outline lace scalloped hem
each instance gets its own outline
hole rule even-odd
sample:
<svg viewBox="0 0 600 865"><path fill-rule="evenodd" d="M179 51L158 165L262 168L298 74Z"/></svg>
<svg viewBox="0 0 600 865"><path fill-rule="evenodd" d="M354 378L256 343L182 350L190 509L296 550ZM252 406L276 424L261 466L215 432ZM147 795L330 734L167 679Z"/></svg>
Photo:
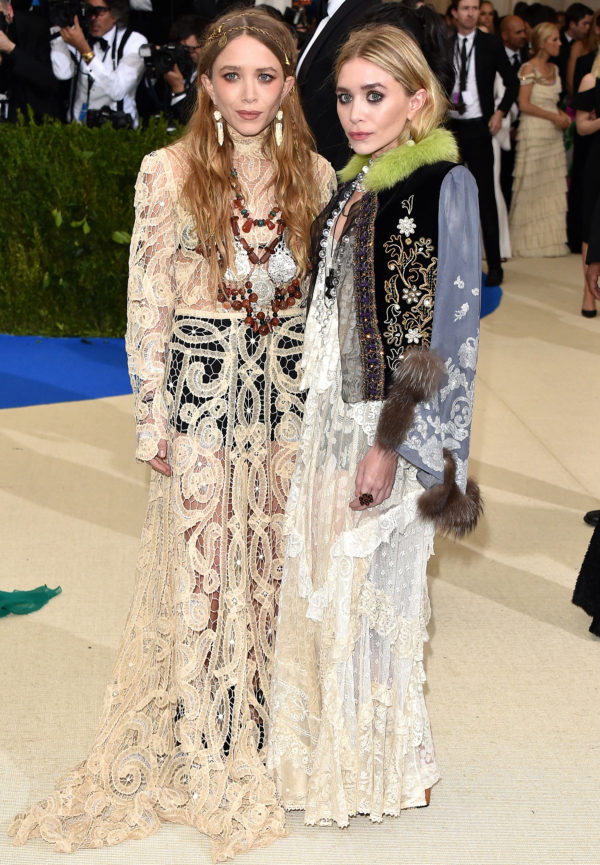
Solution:
<svg viewBox="0 0 600 865"><path fill-rule="evenodd" d="M116 845L128 840L138 840L156 833L163 824L169 822L192 826L210 838L213 862L221 862L257 847L264 847L287 834L284 810L277 801L273 783L265 771L262 781L250 781L253 791L244 790L248 785L241 781L232 784L225 794L230 807L207 812L206 804L193 796L184 797L175 790L145 790L126 803L113 801L100 789L82 798L75 798L73 789L63 788L16 816L8 831L16 846L23 846L28 840L39 838L52 845L54 852L73 853L80 849L94 849ZM237 801L236 810L230 806Z"/></svg>
<svg viewBox="0 0 600 865"><path fill-rule="evenodd" d="M321 817L313 817L305 819L304 826L336 826L340 829L350 828L352 818L359 817L368 817L371 822L377 824L383 824L385 817L400 818L403 811L410 810L427 806L425 791L435 785L442 777L437 773L424 782L427 784L420 795L414 795L401 800L400 810L384 808L381 813L373 813L367 808L359 808L354 812L347 815L346 821L340 820L325 812ZM306 811L305 802L287 802L283 801L282 806L286 812Z"/></svg>

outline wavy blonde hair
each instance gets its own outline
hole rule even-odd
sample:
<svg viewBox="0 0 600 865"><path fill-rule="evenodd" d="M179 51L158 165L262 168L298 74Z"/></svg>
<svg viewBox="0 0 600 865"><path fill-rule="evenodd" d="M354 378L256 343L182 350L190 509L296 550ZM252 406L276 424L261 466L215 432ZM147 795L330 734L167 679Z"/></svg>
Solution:
<svg viewBox="0 0 600 865"><path fill-rule="evenodd" d="M211 279L215 286L215 294L223 273L233 260L233 236L230 223L232 198L231 178L233 143L225 125L225 139L222 147L218 145L211 100L201 81L202 74L211 77L214 63L226 44L244 34L258 40L274 54L283 71L284 78L293 74L293 63L296 52L292 37L286 26L264 10L249 9L227 13L212 23L204 34L198 66L197 106L183 139L189 160L189 172L182 189L183 202L193 216L201 248L209 263ZM274 168L272 188L287 229L286 239L298 266L300 276L304 276L308 269L310 252L310 226L317 214L319 203L319 189L312 156L313 140L300 106L295 86L282 101L283 121L283 140L278 148L275 142L273 123L266 136L263 147L264 156L272 161ZM238 179L243 188L244 177Z"/></svg>
<svg viewBox="0 0 600 865"><path fill-rule="evenodd" d="M411 136L417 143L441 124L449 105L437 78L428 64L419 46L410 35L394 26L386 25L369 25L354 32L342 48L337 58L335 71L337 79L343 65L353 59L358 58L366 60L376 65L392 76L405 90L409 96L413 96L418 90L424 89L427 97L422 107L408 124L397 142L401 144Z"/></svg>

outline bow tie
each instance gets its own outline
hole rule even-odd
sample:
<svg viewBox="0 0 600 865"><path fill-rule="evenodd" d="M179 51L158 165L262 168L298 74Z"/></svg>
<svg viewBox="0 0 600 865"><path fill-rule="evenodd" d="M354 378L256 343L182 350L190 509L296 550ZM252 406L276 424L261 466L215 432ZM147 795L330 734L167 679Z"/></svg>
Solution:
<svg viewBox="0 0 600 865"><path fill-rule="evenodd" d="M90 39L90 48L95 48L96 47L103 51L108 51L109 43L102 37L96 37Z"/></svg>

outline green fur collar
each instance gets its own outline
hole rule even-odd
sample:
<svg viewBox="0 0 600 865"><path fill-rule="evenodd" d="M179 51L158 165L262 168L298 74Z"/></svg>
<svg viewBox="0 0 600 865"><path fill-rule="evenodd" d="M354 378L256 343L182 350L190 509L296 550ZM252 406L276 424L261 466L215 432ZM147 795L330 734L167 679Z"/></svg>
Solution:
<svg viewBox="0 0 600 865"><path fill-rule="evenodd" d="M375 159L364 179L363 183L366 190L378 192L391 188L422 166L444 161L457 163L459 159L458 147L452 133L443 128L437 128L420 141L413 144L405 143L383 154ZM344 183L353 180L369 160L370 156L354 155L343 169L337 173L339 180Z"/></svg>

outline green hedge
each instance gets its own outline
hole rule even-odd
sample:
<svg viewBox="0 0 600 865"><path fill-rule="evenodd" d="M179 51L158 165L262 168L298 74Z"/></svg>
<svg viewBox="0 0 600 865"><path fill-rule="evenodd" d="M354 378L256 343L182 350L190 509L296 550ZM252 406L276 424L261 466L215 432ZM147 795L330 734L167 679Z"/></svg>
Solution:
<svg viewBox="0 0 600 865"><path fill-rule="evenodd" d="M0 201L0 332L57 336L122 336L125 328L128 245L133 223L133 196L136 176L143 156L175 139L163 121L153 121L145 131L117 130L108 125L94 129L51 121L38 125L22 121L17 124L0 124L0 163L3 179Z"/></svg>

